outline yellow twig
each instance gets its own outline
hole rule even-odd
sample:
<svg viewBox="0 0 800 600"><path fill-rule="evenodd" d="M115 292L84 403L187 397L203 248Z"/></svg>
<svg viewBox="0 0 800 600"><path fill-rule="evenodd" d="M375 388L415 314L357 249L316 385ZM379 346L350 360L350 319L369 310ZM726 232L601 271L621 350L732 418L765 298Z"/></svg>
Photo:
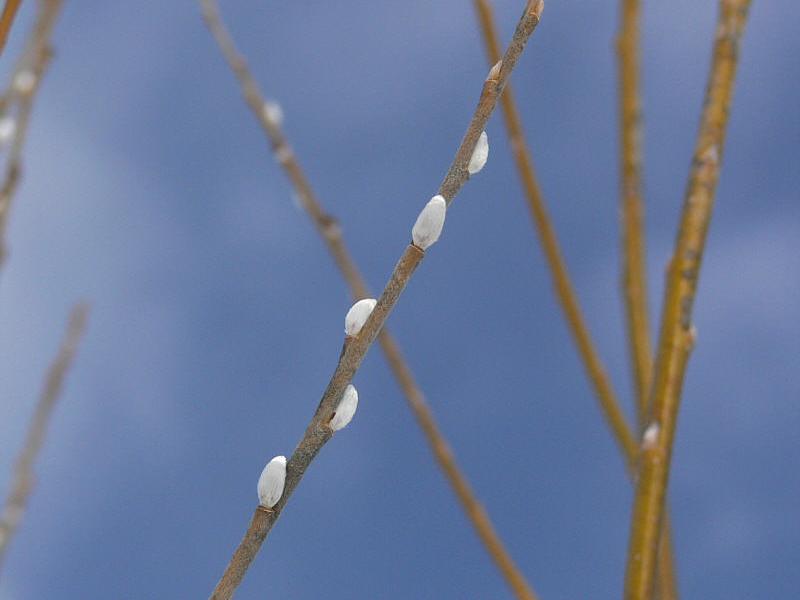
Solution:
<svg viewBox="0 0 800 600"><path fill-rule="evenodd" d="M673 255L668 269L659 343L651 394L651 422L658 434L650 445L643 451L632 519L625 587L625 600L649 600L652 594L657 552L682 386L689 356L694 340L692 313L700 268L718 180L741 37L746 23L750 0L721 0L713 54L700 125L687 187L679 230Z"/></svg>
<svg viewBox="0 0 800 600"><path fill-rule="evenodd" d="M632 368L639 426L642 428L647 414L647 396L652 365L652 357L648 309L646 265L646 248L644 240L644 227L642 188L641 128L640 63L640 4L639 0L621 0L621 28L617 39L621 136L621 212L623 237L622 250L622 279Z"/></svg>
<svg viewBox="0 0 800 600"><path fill-rule="evenodd" d="M221 51L240 84L247 103L270 142L273 152L286 173L300 201L322 238L350 289L354 300L371 296L364 279L345 243L336 219L325 212L287 140L279 122L269 118L264 109L267 103L220 16L216 0L201 0L204 18ZM447 441L441 432L430 408L396 342L385 327L380 333L378 339L386 359L412 410L441 468L482 542L519 600L534 598L531 587L513 560L496 531L486 511L477 498L459 467Z"/></svg>

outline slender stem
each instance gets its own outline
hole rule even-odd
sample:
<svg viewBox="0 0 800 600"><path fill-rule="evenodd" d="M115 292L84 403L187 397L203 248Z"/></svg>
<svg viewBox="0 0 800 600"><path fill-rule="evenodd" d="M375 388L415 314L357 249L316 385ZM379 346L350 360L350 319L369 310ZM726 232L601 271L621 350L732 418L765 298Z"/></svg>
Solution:
<svg viewBox="0 0 800 600"><path fill-rule="evenodd" d="M531 212L550 269L557 295L604 414L626 462L632 483L635 475L639 450L637 441L628 424L620 407L590 336L564 262L552 222L549 218L525 137L521 119L512 91L508 85L501 99L502 107L509 139ZM495 62L500 53L497 29L490 0L475 0L477 14L490 62ZM660 553L660 567L659 588L662 600L677 598L674 568L670 536L665 536Z"/></svg>
<svg viewBox="0 0 800 600"><path fill-rule="evenodd" d="M5 237L10 211L22 173L22 156L34 101L53 53L50 43L53 29L62 5L62 0L40 0L38 14L24 51L12 75L12 82L0 99L0 114L8 115L16 105L17 111L15 119L16 126L0 188L0 268L4 262L7 255ZM19 74L26 70L34 76L32 90L23 93L16 90L14 82Z"/></svg>
<svg viewBox="0 0 800 600"><path fill-rule="evenodd" d="M6 0L1 14L0 15L0 56L5 48L8 37L10 31L17 12L21 4L21 0Z"/></svg>
<svg viewBox="0 0 800 600"><path fill-rule="evenodd" d="M48 371L43 389L39 399L21 452L16 463L11 490L0 518L0 567L9 544L18 527L23 516L34 485L33 466L43 444L50 419L56 403L60 396L65 378L72 364L85 329L88 312L88 307L82 303L73 308L70 315L66 332L60 348Z"/></svg>
<svg viewBox="0 0 800 600"><path fill-rule="evenodd" d="M548 214L535 173L530 152L525 140L521 118L511 90L507 89L501 100L506 127L517 167L521 178L529 208L551 273L556 293L604 414L629 468L633 469L638 453L638 447L636 439L629 427L592 340L569 276L554 228ZM475 3L490 60L494 62L500 51L497 33L490 4L487 0L476 0Z"/></svg>
<svg viewBox="0 0 800 600"><path fill-rule="evenodd" d="M263 536L247 536L237 550L211 597L218 600L230 598L306 470L322 447L332 436L327 425L341 396L408 282L424 256L424 251L410 244L403 253L375 307L358 335L346 340L338 365L323 395L319 405L302 439L287 463L287 473L283 496L268 515L263 518ZM543 6L542 0L529 0L501 64L492 69L484 85L474 114L459 148L439 190L440 194L450 203L468 178L467 164L480 134L484 129L494 107L527 41L539 22Z"/></svg>
<svg viewBox="0 0 800 600"><path fill-rule="evenodd" d="M634 385L639 426L643 429L647 414L647 396L652 365L652 358L647 293L645 229L642 184L642 140L640 80L640 0L621 0L621 26L617 41L619 84L619 102L621 150L621 214L623 235L622 246L622 280Z"/></svg>
<svg viewBox="0 0 800 600"><path fill-rule="evenodd" d="M652 594L657 551L682 387L689 355L694 341L692 313L703 252L712 212L738 59L740 41L746 24L750 0L721 0L710 73L708 79L700 126L687 186L679 230L667 277L658 350L651 392L651 420L660 427L655 442L643 452L632 518L624 597L628 600L647 600Z"/></svg>
<svg viewBox="0 0 800 600"><path fill-rule="evenodd" d="M265 115L264 108L266 101L222 20L215 0L200 0L204 17L224 56L237 77L252 112L269 140L275 155L281 158L279 162L284 169L301 203L317 229L350 289L354 300L371 296L364 279L344 241L341 229L334 218L325 212L289 144L279 123ZM487 550L518 599L530 599L535 597L530 586L505 547L485 509L478 500L458 465L447 441L438 426L431 410L396 342L387 329L383 327L378 336L378 341L393 374L404 394L446 478L462 505L467 516Z"/></svg>

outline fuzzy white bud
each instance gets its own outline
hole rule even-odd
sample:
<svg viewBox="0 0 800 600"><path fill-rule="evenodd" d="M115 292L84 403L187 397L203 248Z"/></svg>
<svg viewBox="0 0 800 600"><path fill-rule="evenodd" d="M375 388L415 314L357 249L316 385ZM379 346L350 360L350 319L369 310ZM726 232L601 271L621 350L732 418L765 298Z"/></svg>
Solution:
<svg viewBox="0 0 800 600"><path fill-rule="evenodd" d="M645 430L642 437L642 448L646 450L653 449L657 443L660 430L660 425L656 422L652 422Z"/></svg>
<svg viewBox="0 0 800 600"><path fill-rule="evenodd" d="M269 461L258 479L258 503L262 506L270 508L276 505L283 495L283 487L286 482L286 456L277 456Z"/></svg>
<svg viewBox="0 0 800 600"><path fill-rule="evenodd" d="M355 387L350 383L345 390L333 416L329 424L330 428L334 431L340 430L349 424L355 414L358 404L358 393Z"/></svg>
<svg viewBox="0 0 800 600"><path fill-rule="evenodd" d="M284 119L284 114L281 105L274 101L265 101L262 108L263 117L269 122L277 126L281 126Z"/></svg>
<svg viewBox="0 0 800 600"><path fill-rule="evenodd" d="M427 203L420 213L412 229L412 240L415 246L423 250L425 250L438 240L442 231L445 219L447 207L444 197L440 195L436 195Z"/></svg>
<svg viewBox="0 0 800 600"><path fill-rule="evenodd" d="M16 132L16 122L11 116L5 116L0 119L0 144L4 144L10 142L13 138Z"/></svg>
<svg viewBox="0 0 800 600"><path fill-rule="evenodd" d="M357 336L371 314L377 303L376 299L368 298L357 301L348 311L345 318L345 333L348 337Z"/></svg>
<svg viewBox="0 0 800 600"><path fill-rule="evenodd" d="M488 137L486 131L483 131L480 135L468 164L468 171L471 176L482 170L488 160L489 148Z"/></svg>
<svg viewBox="0 0 800 600"><path fill-rule="evenodd" d="M13 89L19 94L24 96L30 94L33 90L36 84L36 76L31 70L22 70L13 78Z"/></svg>

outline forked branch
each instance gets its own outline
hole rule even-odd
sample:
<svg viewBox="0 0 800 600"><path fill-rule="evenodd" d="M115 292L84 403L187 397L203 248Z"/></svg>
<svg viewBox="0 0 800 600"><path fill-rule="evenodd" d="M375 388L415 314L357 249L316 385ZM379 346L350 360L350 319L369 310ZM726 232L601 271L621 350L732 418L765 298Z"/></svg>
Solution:
<svg viewBox="0 0 800 600"><path fill-rule="evenodd" d="M654 434L642 453L641 464L632 517L625 587L625 600L649 600L652 594L657 554L682 387L687 364L694 340L692 314L700 268L713 207L738 60L740 41L746 24L750 0L721 0L710 73L708 79L700 125L686 191L678 235L668 271L661 320L661 329L651 394L651 422L648 427Z"/></svg>

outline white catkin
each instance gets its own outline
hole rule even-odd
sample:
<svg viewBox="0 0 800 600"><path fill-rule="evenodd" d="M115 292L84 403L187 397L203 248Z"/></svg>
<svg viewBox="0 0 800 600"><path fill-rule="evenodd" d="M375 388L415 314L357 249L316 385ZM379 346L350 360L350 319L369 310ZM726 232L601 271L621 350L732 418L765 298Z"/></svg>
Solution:
<svg viewBox="0 0 800 600"><path fill-rule="evenodd" d="M11 116L6 116L1 118L0 119L0 144L4 144L10 142L13 138L16 132L16 122Z"/></svg>
<svg viewBox="0 0 800 600"><path fill-rule="evenodd" d="M340 430L349 424L355 414L358 404L358 393L355 387L350 383L345 390L334 415L330 422L330 428L334 431Z"/></svg>
<svg viewBox="0 0 800 600"><path fill-rule="evenodd" d="M349 337L358 335L377 303L377 299L367 298L358 301L350 308L345 317L345 334Z"/></svg>
<svg viewBox="0 0 800 600"><path fill-rule="evenodd" d="M412 240L415 246L423 250L427 249L439 239L444 225L447 207L444 197L440 195L436 195L427 203L420 213L412 229Z"/></svg>
<svg viewBox="0 0 800 600"><path fill-rule="evenodd" d="M262 109L264 118L271 123L279 127L283 124L284 114L281 105L274 101L268 101L270 100L264 102Z"/></svg>
<svg viewBox="0 0 800 600"><path fill-rule="evenodd" d="M13 83L13 87L16 92L22 95L27 95L32 92L36 84L36 76L31 70L22 70L14 78Z"/></svg>
<svg viewBox="0 0 800 600"><path fill-rule="evenodd" d="M280 499L283 493L284 489L286 474L286 456L276 456L266 465L259 478L257 486L257 490L259 499L259 504L267 508L272 508Z"/></svg>
<svg viewBox="0 0 800 600"><path fill-rule="evenodd" d="M658 440L658 436L660 432L660 427L657 422L653 422L646 428L643 434L642 441L642 449L651 449L655 447Z"/></svg>
<svg viewBox="0 0 800 600"><path fill-rule="evenodd" d="M488 159L489 153L489 148L488 137L486 131L483 131L480 135L468 164L468 171L470 175L474 175L481 171Z"/></svg>

